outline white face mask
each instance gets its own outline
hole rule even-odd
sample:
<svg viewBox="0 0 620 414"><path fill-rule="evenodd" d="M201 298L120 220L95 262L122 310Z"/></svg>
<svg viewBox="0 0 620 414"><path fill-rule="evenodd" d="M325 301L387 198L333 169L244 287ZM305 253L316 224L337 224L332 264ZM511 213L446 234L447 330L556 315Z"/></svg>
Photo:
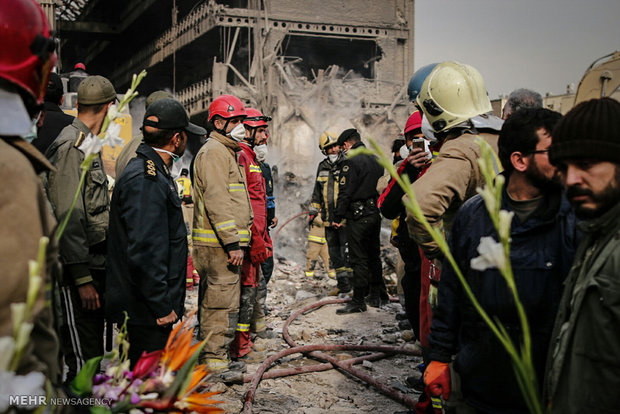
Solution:
<svg viewBox="0 0 620 414"><path fill-rule="evenodd" d="M260 162L262 162L265 160L268 153L268 148L266 144L262 144L254 147L254 151L256 155L256 159Z"/></svg>
<svg viewBox="0 0 620 414"><path fill-rule="evenodd" d="M410 148L406 146L408 145L404 145L400 148L399 153L399 154L402 159L406 159L408 157L410 150Z"/></svg>
<svg viewBox="0 0 620 414"><path fill-rule="evenodd" d="M333 163L338 159L339 155L340 154L330 154L328 155L328 159L329 159L331 163Z"/></svg>
<svg viewBox="0 0 620 414"><path fill-rule="evenodd" d="M163 149L157 148L153 148L156 152L165 153L171 156L173 160L173 163L176 163L180 158L180 156L169 151Z"/></svg>
<svg viewBox="0 0 620 414"><path fill-rule="evenodd" d="M246 133L246 130L242 123L240 123L232 129L229 134L229 136L233 139L238 142L242 141L245 137Z"/></svg>

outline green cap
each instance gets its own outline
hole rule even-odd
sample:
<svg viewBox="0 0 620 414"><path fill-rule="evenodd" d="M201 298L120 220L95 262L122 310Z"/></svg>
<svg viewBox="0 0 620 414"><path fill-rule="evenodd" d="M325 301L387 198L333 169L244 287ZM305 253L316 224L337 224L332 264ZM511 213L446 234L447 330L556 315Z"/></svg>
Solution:
<svg viewBox="0 0 620 414"><path fill-rule="evenodd" d="M78 104L93 105L110 102L116 98L116 92L111 82L103 76L95 75L93 76L88 76L79 84L77 96Z"/></svg>
<svg viewBox="0 0 620 414"><path fill-rule="evenodd" d="M172 93L162 90L157 90L159 91L152 92L146 99L146 106L147 108L153 103L159 100L169 98L173 98L174 100L174 96Z"/></svg>

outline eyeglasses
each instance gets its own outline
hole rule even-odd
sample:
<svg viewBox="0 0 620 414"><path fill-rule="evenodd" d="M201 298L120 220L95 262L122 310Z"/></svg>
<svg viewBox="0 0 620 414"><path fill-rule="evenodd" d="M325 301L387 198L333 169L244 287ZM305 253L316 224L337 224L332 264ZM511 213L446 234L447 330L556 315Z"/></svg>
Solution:
<svg viewBox="0 0 620 414"><path fill-rule="evenodd" d="M548 153L550 150L550 148L546 148L548 149L536 150L530 151L525 154L526 155L535 154L544 153Z"/></svg>

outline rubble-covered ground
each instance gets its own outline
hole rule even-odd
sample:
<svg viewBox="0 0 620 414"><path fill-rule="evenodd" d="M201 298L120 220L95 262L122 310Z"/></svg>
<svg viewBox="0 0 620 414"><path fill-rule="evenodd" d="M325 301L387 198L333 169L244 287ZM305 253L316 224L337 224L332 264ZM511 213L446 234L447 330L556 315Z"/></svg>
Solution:
<svg viewBox="0 0 620 414"><path fill-rule="evenodd" d="M327 371L262 380L256 392L253 407L253 413L390 413L408 410L405 406L385 396L356 378L333 369ZM298 317L289 328L289 332L298 345L327 344L387 345L411 348L416 346L412 332L399 330L395 315L403 309L399 303L391 303L380 308L369 307L367 312L348 315L338 315L334 312L341 304L328 305ZM267 325L280 335L273 339L256 339L255 346L270 356L281 350L289 347L282 338L282 327L286 319L298 309L326 298L328 291L337 284L323 272L317 270L315 278L307 278L301 265L276 255L276 267L268 288L267 306L271 311L267 318ZM371 362L367 361L356 366L379 381L404 393L415 400L419 394L407 386L405 380L409 376L420 376L415 367L422 361L419 357L397 355ZM249 383L227 386L218 382L212 389L222 391L218 398L223 403L219 406L232 414L242 411L245 394L250 387ZM282 368L319 363L300 354L293 354L278 361L272 368ZM386 247L383 252L384 273L389 286L395 279L391 265L394 259L394 251ZM362 355L353 352L331 353L340 360ZM188 297L188 307L195 306L196 296L195 290ZM250 374L256 371L258 364L250 364L247 369Z"/></svg>

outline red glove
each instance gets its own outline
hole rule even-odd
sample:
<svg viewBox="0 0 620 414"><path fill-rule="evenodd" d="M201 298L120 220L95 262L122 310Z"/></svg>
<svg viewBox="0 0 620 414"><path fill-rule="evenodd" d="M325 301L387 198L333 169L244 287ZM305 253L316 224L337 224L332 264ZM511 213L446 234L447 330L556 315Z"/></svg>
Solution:
<svg viewBox="0 0 620 414"><path fill-rule="evenodd" d="M252 244L250 248L250 259L253 264L260 264L264 263L267 259L267 249L264 240L260 237L253 238L252 239Z"/></svg>
<svg viewBox="0 0 620 414"><path fill-rule="evenodd" d="M443 400L447 401L449 398L451 390L451 380L449 364L437 361L431 361L425 370L424 375L424 382L427 386L432 396L437 397L442 396Z"/></svg>

